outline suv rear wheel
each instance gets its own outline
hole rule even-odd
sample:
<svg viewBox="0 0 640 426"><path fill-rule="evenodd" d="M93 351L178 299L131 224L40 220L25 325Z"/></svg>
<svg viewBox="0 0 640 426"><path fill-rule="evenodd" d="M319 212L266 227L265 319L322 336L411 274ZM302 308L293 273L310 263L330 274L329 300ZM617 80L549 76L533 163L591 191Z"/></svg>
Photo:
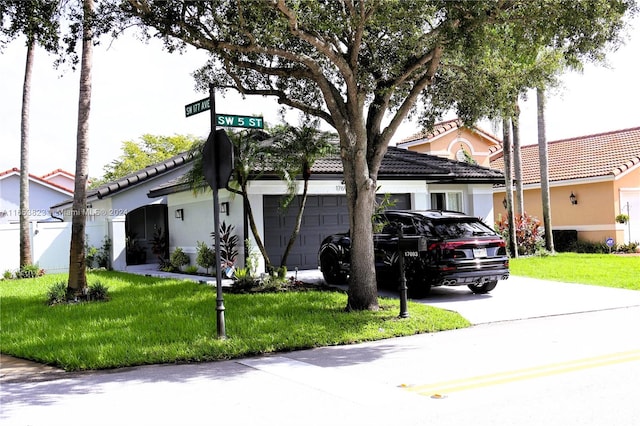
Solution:
<svg viewBox="0 0 640 426"><path fill-rule="evenodd" d="M485 294L489 292L494 289L497 285L498 281L489 281L482 284L478 284L478 283L468 285L468 288L475 294Z"/></svg>

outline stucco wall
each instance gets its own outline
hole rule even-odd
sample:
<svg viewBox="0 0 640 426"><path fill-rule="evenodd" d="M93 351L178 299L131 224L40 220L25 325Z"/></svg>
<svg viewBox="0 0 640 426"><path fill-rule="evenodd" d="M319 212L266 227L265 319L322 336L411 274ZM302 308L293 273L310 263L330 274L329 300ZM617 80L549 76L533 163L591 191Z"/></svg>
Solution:
<svg viewBox="0 0 640 426"><path fill-rule="evenodd" d="M552 186L550 190L551 214L553 230L577 230L579 239L584 241L603 242L608 238L613 238L618 245L625 242L624 229L614 222L617 214L618 197L614 188L614 181L609 180L601 182ZM525 188L524 195L525 210L527 214L543 220L541 190L537 188ZM498 214L506 215L506 210L503 206L504 192L496 192L493 198L495 209ZM570 199L571 192L576 196L577 204L572 204Z"/></svg>

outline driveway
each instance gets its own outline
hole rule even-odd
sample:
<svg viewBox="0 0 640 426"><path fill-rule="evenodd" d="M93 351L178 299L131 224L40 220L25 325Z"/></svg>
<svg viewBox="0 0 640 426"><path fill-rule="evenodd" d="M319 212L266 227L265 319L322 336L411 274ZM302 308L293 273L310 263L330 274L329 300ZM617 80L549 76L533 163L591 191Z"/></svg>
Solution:
<svg viewBox="0 0 640 426"><path fill-rule="evenodd" d="M430 297L417 301L433 306L458 312L472 323L477 324L581 313L636 306L640 306L640 291L628 290L597 286L549 281L513 276L505 281L500 281L496 289L486 295L475 295L465 287L441 287L432 289Z"/></svg>
<svg viewBox="0 0 640 426"><path fill-rule="evenodd" d="M640 291L620 289L580 284L555 282L516 276L511 276L508 280L500 281L492 292L482 295L473 294L466 286L433 288L429 297L413 300L416 302L458 312L473 324L478 324L572 314L628 307L640 306ZM309 270L298 272L298 278L307 282L324 282L320 271ZM385 297L399 297L396 292L380 290L379 295ZM347 286L338 286L346 290Z"/></svg>

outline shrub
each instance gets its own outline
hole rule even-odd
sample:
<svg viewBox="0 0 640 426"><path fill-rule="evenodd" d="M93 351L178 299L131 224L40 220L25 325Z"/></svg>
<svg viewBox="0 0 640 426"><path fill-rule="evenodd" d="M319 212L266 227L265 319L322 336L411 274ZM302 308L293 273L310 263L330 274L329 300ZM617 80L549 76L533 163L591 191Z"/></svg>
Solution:
<svg viewBox="0 0 640 426"><path fill-rule="evenodd" d="M170 262L172 266L181 271L182 266L190 264L190 259L188 255L178 246L172 253L170 257Z"/></svg>
<svg viewBox="0 0 640 426"><path fill-rule="evenodd" d="M62 303L66 303L70 296L70 293L68 289L67 283L63 281L60 281L55 283L48 289L47 294L47 302L49 305L53 305Z"/></svg>
<svg viewBox="0 0 640 426"><path fill-rule="evenodd" d="M38 264L33 264L29 265L25 265L18 270L15 274L16 279L35 278L44 275L45 271L39 268Z"/></svg>
<svg viewBox="0 0 640 426"><path fill-rule="evenodd" d="M112 240L107 236L105 236L101 247L96 256L95 260L99 268L111 269L110 255L110 251L112 246Z"/></svg>
<svg viewBox="0 0 640 426"><path fill-rule="evenodd" d="M184 271L188 274L197 274L198 270L199 269L197 265L189 265L185 267Z"/></svg>
<svg viewBox="0 0 640 426"><path fill-rule="evenodd" d="M257 273L258 264L259 262L260 252L252 246L251 241L248 237L245 241L245 265L249 272L250 276L255 276Z"/></svg>
<svg viewBox="0 0 640 426"><path fill-rule="evenodd" d="M638 242L632 242L628 244L622 244L618 246L617 251L625 253L635 253L639 251L640 245Z"/></svg>
<svg viewBox="0 0 640 426"><path fill-rule="evenodd" d="M521 215L516 215L515 220L516 243L518 248L518 253L524 255L533 254L544 246L544 228L541 224L540 220L525 213ZM509 240L509 229L507 217L499 216L499 220L496 224L497 231L506 239Z"/></svg>
<svg viewBox="0 0 640 426"><path fill-rule="evenodd" d="M90 269L94 268L94 266L96 262L96 258L98 254L99 249L93 246L85 245L85 257L86 267Z"/></svg>
<svg viewBox="0 0 640 426"><path fill-rule="evenodd" d="M3 276L3 278L9 280L13 278L13 274L12 271L8 270L5 270Z"/></svg>
<svg viewBox="0 0 640 426"><path fill-rule="evenodd" d="M610 253L611 249L605 244L607 243L600 242L584 241L578 240L575 247L574 251L578 253L601 254L605 254Z"/></svg>
<svg viewBox="0 0 640 426"><path fill-rule="evenodd" d="M234 265L238 254L237 247L239 240L238 236L232 233L235 229L233 225L227 225L224 220L220 226L220 254L222 259L227 267L230 267ZM216 232L212 232L211 236L215 241L216 236Z"/></svg>
<svg viewBox="0 0 640 426"><path fill-rule="evenodd" d="M215 252L203 242L199 241L197 243L197 252L196 263L200 266L206 269L207 273L209 272L209 268L215 264Z"/></svg>
<svg viewBox="0 0 640 426"><path fill-rule="evenodd" d="M108 291L108 287L100 281L96 281L88 286L88 290L87 294L88 300L97 301L105 301L109 300Z"/></svg>
<svg viewBox="0 0 640 426"><path fill-rule="evenodd" d="M234 290L247 291L255 287L256 285L256 281L248 268L237 268L234 273L234 281L232 285Z"/></svg>

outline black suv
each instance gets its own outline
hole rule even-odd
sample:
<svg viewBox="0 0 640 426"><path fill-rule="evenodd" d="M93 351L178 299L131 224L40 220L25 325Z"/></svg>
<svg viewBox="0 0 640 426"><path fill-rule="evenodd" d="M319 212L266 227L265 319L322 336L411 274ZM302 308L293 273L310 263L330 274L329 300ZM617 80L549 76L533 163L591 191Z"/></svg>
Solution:
<svg viewBox="0 0 640 426"><path fill-rule="evenodd" d="M475 293L486 293L494 289L498 281L509 278L509 261L504 240L493 230L479 219L459 212L434 210L420 211L394 211L387 211L378 217L375 225L382 231L374 234L375 266L379 286L387 285L396 288L399 283L399 252L402 250L408 289L412 296L426 296L432 287L466 285ZM318 259L325 281L330 284L346 283L350 268L350 248L351 242L349 233L333 234L324 239L319 250Z"/></svg>

